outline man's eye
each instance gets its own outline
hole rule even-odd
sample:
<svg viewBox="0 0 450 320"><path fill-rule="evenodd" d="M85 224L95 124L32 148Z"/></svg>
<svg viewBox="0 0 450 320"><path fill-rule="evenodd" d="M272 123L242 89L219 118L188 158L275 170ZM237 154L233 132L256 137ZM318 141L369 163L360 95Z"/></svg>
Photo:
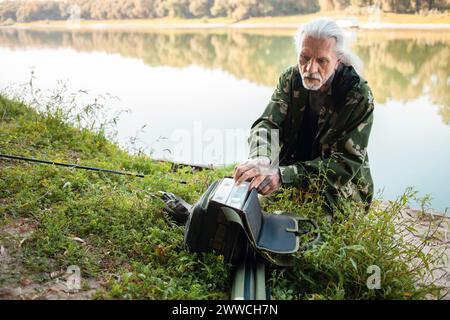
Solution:
<svg viewBox="0 0 450 320"><path fill-rule="evenodd" d="M306 60L304 61L309 61L310 59L310 57L303 55L301 55L301 59Z"/></svg>
<svg viewBox="0 0 450 320"><path fill-rule="evenodd" d="M317 61L321 64L325 64L329 61L326 59L320 59Z"/></svg>

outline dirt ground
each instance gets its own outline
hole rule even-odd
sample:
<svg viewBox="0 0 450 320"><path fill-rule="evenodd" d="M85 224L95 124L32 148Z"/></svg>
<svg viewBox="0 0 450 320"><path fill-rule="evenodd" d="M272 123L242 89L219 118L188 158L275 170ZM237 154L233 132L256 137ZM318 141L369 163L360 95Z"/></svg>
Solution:
<svg viewBox="0 0 450 320"><path fill-rule="evenodd" d="M438 213L434 214L430 213L424 215L422 211L411 209L402 210L402 220L418 222L414 232L409 232L407 239L418 244L423 243L423 240L427 240L427 245L423 246L422 252L427 253L431 250L435 249L442 253L441 259L432 265L433 274L432 278L426 279L425 284L433 281L436 285L444 287L442 299L446 300L450 300L450 264L449 260L450 256L450 217Z"/></svg>
<svg viewBox="0 0 450 320"><path fill-rule="evenodd" d="M54 270L37 274L32 274L23 266L18 258L22 245L30 236L36 226L32 219L21 218L15 220L6 226L0 227L0 299L15 300L53 300L57 299L76 300L80 300L91 299L92 295L101 287L100 283L93 279L81 279L81 290L74 290L69 281L72 280L67 270Z"/></svg>

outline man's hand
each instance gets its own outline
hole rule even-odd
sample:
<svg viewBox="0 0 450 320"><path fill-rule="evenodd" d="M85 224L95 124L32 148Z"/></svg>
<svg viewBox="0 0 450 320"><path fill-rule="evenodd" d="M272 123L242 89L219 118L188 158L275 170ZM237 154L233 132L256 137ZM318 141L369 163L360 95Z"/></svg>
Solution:
<svg viewBox="0 0 450 320"><path fill-rule="evenodd" d="M249 186L249 190L256 188L260 194L265 195L269 195L277 190L281 185L281 180L278 168L274 168L270 166L270 159L266 157L258 157L260 158L251 159L240 165L235 168L234 177L235 181L238 185L244 181L251 180L251 182Z"/></svg>

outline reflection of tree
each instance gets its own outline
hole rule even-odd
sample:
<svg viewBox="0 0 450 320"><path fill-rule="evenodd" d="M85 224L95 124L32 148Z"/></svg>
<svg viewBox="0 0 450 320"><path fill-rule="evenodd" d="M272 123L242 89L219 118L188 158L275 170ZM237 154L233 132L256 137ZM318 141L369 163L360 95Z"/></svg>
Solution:
<svg viewBox="0 0 450 320"><path fill-rule="evenodd" d="M268 86L274 86L281 70L294 63L296 58L292 37L285 33L281 35L253 34L236 31L198 32L182 32L168 31L159 33L106 31L52 32L25 30L0 29L0 42L3 46L18 47L68 47L81 51L105 51L109 53L117 53L123 56L142 59L146 64L153 66L166 65L176 67L184 67L194 64L209 68L218 68L228 71L237 77ZM429 95L432 102L441 106L440 114L447 124L450 119L450 93L448 80L450 73L450 34L430 33L421 37L415 33L403 34L360 32L353 48L365 63L365 76L371 87L378 102L384 102L391 99L406 101L417 98L425 92Z"/></svg>
<svg viewBox="0 0 450 320"><path fill-rule="evenodd" d="M132 32L84 32L49 32L29 30L5 30L0 30L0 42L4 46L21 47L25 46L42 47L69 47L79 51L105 51L109 53L117 53L123 56L142 59L146 64L153 66L167 65L175 67L183 67L194 64L209 68L220 68L228 71L239 78L244 78L257 83L271 86L275 84L280 71L295 62L295 51L291 37L276 36L254 35L232 31L227 32L207 33L165 32L160 33Z"/></svg>
<svg viewBox="0 0 450 320"><path fill-rule="evenodd" d="M353 49L365 61L365 75L371 87L378 102L384 102L390 99L405 101L417 98L424 93L429 95L431 101L441 107L440 113L445 123L449 123L450 113L450 92L449 88L450 70L450 37L440 38L440 35L434 36L430 34L422 39L412 38L375 38L370 34L362 35Z"/></svg>

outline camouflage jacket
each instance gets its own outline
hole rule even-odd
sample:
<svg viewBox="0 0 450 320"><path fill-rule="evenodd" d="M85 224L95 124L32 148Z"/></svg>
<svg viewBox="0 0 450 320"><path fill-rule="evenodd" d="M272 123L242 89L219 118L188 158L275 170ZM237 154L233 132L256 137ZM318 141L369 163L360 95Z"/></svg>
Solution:
<svg viewBox="0 0 450 320"><path fill-rule="evenodd" d="M256 120L252 126L249 142L250 150L250 158L265 155L272 159L279 155L281 180L283 184L302 188L306 188L311 177L317 177L319 172L325 173L326 183L324 194L329 205L335 204L339 196L365 202L370 204L373 192L373 183L370 171L367 150L368 142L373 120L373 111L374 107L372 93L365 80L359 76L351 66L342 66L336 71L331 86L331 106L325 106L320 109L317 134L314 139L313 145L318 151L320 156L310 161L295 162L293 153L299 141L299 135L309 92L303 85L298 66L292 66L283 72L279 78L279 82L262 116ZM280 149L276 151L271 150L271 135L266 133L274 129L279 130ZM271 154L278 151L278 155Z"/></svg>

